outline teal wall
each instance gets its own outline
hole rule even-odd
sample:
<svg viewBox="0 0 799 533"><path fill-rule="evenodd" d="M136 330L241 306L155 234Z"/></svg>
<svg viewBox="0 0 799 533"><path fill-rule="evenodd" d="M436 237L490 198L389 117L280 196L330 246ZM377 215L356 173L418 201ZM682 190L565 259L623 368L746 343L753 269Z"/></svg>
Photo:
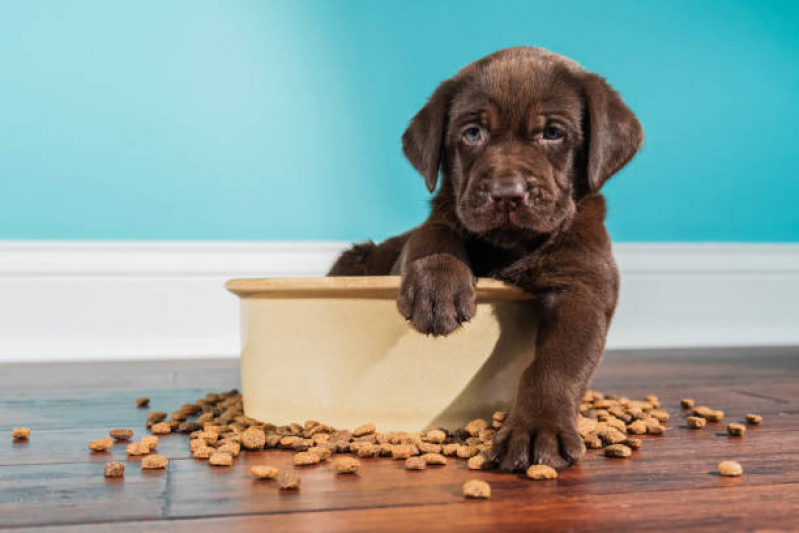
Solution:
<svg viewBox="0 0 799 533"><path fill-rule="evenodd" d="M465 64L501 47L535 44L569 56L607 77L641 118L647 134L646 146L633 163L605 187L610 203L609 225L616 241L799 241L799 141L795 133L799 115L799 2L749 1L504 1L352 1L0 0L0 239L176 239L304 240L381 238L413 226L425 218L428 195L422 181L401 156L400 136L407 122L439 82Z"/></svg>

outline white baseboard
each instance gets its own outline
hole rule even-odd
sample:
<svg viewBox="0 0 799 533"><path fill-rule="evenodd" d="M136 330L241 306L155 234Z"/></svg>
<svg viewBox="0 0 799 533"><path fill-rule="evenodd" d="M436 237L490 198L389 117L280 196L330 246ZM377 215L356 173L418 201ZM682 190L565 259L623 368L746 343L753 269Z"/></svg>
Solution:
<svg viewBox="0 0 799 533"><path fill-rule="evenodd" d="M309 242L286 243L84 242L0 241L0 361L67 360L225 357L239 354L237 299L223 289L224 280L233 277L322 275L346 244ZM733 244L619 244L614 248L622 273L622 296L608 342L608 348L648 348L773 345L799 345L799 245Z"/></svg>

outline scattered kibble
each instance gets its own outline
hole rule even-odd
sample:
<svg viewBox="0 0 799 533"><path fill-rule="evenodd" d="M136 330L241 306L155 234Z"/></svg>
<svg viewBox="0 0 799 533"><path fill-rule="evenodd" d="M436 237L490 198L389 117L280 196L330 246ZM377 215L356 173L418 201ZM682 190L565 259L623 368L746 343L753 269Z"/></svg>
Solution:
<svg viewBox="0 0 799 533"><path fill-rule="evenodd" d="M742 424L738 423L730 423L727 427L727 431L729 435L737 437L743 437L746 431L746 426Z"/></svg>
<svg viewBox="0 0 799 533"><path fill-rule="evenodd" d="M125 428L118 428L116 429L112 429L109 433L110 437L117 441L126 441L133 437L134 432L132 430Z"/></svg>
<svg viewBox="0 0 799 533"><path fill-rule="evenodd" d="M137 407L142 408L146 408L148 405L149 407L150 399L146 397L140 397L135 400Z"/></svg>
<svg viewBox="0 0 799 533"><path fill-rule="evenodd" d="M26 427L14 427L11 432L13 440L25 440L29 439L30 435L30 429Z"/></svg>
<svg viewBox="0 0 799 533"><path fill-rule="evenodd" d="M426 434L427 440L431 443L438 444L442 444L446 440L447 436L445 432L439 429L435 429L430 431Z"/></svg>
<svg viewBox="0 0 799 533"><path fill-rule="evenodd" d="M688 398L684 398L680 401L682 409L691 409L694 407L695 403L694 399Z"/></svg>
<svg viewBox="0 0 799 533"><path fill-rule="evenodd" d="M345 457L338 457L333 463L333 467L336 473L341 474L354 474L359 470L360 466L360 461L352 457Z"/></svg>
<svg viewBox="0 0 799 533"><path fill-rule="evenodd" d="M104 469L104 476L107 478L124 478L125 465L124 463L116 461L106 462Z"/></svg>
<svg viewBox="0 0 799 533"><path fill-rule="evenodd" d="M436 466L442 466L447 464L447 458L441 454L437 453L428 453L421 456L425 461L427 465Z"/></svg>
<svg viewBox="0 0 799 533"><path fill-rule="evenodd" d="M695 416L690 416L685 420L689 428L694 429L700 429L706 426L706 419L701 417Z"/></svg>
<svg viewBox="0 0 799 533"><path fill-rule="evenodd" d="M357 438L366 435L373 434L376 430L375 424L369 423L358 427L352 431L352 436Z"/></svg>
<svg viewBox="0 0 799 533"><path fill-rule="evenodd" d="M640 438L636 438L627 438L620 444L622 444L633 450L641 449L643 442Z"/></svg>
<svg viewBox="0 0 799 533"><path fill-rule="evenodd" d="M148 447L150 451L156 449L159 442L159 438L154 435L146 435L141 438L141 444Z"/></svg>
<svg viewBox="0 0 799 533"><path fill-rule="evenodd" d="M301 466L306 466L318 464L320 462L320 458L317 454L310 452L299 452L294 455L293 459L294 465Z"/></svg>
<svg viewBox="0 0 799 533"><path fill-rule="evenodd" d="M251 468L251 475L255 478L260 480L267 479L272 479L276 477L278 473L278 469L274 467L266 465L256 465Z"/></svg>
<svg viewBox="0 0 799 533"><path fill-rule="evenodd" d="M488 460L486 456L479 454L481 455L475 455L468 459L467 463L467 467L471 470L481 470L485 469L488 465Z"/></svg>
<svg viewBox="0 0 799 533"><path fill-rule="evenodd" d="M405 464L405 468L408 470L422 470L426 469L427 464L425 458L418 456L413 456L406 459Z"/></svg>
<svg viewBox="0 0 799 533"><path fill-rule="evenodd" d="M172 431L171 424L167 422L160 422L152 425L151 431L156 435L169 435Z"/></svg>
<svg viewBox="0 0 799 533"><path fill-rule="evenodd" d="M604 452L605 456L613 458L626 458L631 455L632 451L628 446L621 444L613 444L604 448Z"/></svg>
<svg viewBox="0 0 799 533"><path fill-rule="evenodd" d="M143 470L150 469L164 469L168 464L168 459L161 455L154 454L144 457L141 461L141 467Z"/></svg>
<svg viewBox="0 0 799 533"><path fill-rule="evenodd" d="M279 488L282 490L298 490L300 485L300 478L290 472L286 471L282 471L278 476L277 481L278 479Z"/></svg>
<svg viewBox="0 0 799 533"><path fill-rule="evenodd" d="M743 474L743 470L741 465L736 461L726 460L728 461L723 461L718 464L718 471L721 476L728 477L738 477Z"/></svg>
<svg viewBox="0 0 799 533"><path fill-rule="evenodd" d="M131 456L140 456L149 454L151 450L149 446L140 442L135 442L129 444L126 449L126 453Z"/></svg>
<svg viewBox="0 0 799 533"><path fill-rule="evenodd" d="M558 472L554 469L546 465L531 465L526 472L527 477L531 479L538 480L554 479L558 477Z"/></svg>
<svg viewBox="0 0 799 533"><path fill-rule="evenodd" d="M757 425L761 423L762 421L762 416L761 416L757 414L747 414L746 416L746 420L748 424L753 425Z"/></svg>
<svg viewBox="0 0 799 533"><path fill-rule="evenodd" d="M232 466L233 462L233 458L230 454L222 452L214 452L209 458L209 464L213 466Z"/></svg>
<svg viewBox="0 0 799 533"><path fill-rule="evenodd" d="M262 428L256 427L250 427L241 434L241 445L248 450L258 450L263 449L266 444L266 435Z"/></svg>
<svg viewBox="0 0 799 533"><path fill-rule="evenodd" d="M100 438L92 440L89 444L89 449L95 452L104 452L111 448L114 444L114 440L111 438Z"/></svg>
<svg viewBox="0 0 799 533"><path fill-rule="evenodd" d="M196 449L192 452L192 456L196 459L203 460L208 460L216 451L215 449L204 445Z"/></svg>
<svg viewBox="0 0 799 533"><path fill-rule="evenodd" d="M490 486L487 482L480 480L470 480L463 484L462 490L464 497L471 499L488 499L491 495L491 490Z"/></svg>

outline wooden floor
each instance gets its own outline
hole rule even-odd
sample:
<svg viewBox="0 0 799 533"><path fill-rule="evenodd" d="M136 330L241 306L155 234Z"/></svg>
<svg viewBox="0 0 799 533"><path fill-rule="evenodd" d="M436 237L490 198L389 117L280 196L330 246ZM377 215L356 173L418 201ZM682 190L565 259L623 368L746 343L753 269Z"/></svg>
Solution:
<svg viewBox="0 0 799 533"><path fill-rule="evenodd" d="M627 460L608 459L591 450L583 462L552 481L534 482L517 475L468 471L462 461L420 472L404 471L400 463L384 459L366 459L358 477L335 477L329 465L302 468L300 492L279 492L273 482L254 482L248 475L250 465L266 463L291 469L291 453L272 451L242 455L232 469L213 469L190 458L186 436L163 437L158 450L171 460L167 471L143 472L129 460L125 480L104 480L103 465L110 458L125 460L124 445L116 445L111 453L92 454L85 448L90 439L104 436L110 427L130 427L141 437L147 411L133 407L136 396L151 396L153 409L171 410L210 391L238 386L237 361L214 361L95 364L0 365L0 440L0 528L63 532L136 531L573 531L725 531L742 530L799 531L799 349L739 350L626 353L608 353L593 384L596 389L637 397L656 392L672 416L666 436L646 438L643 449ZM748 411L763 414L764 422L741 439L726 436L720 423L695 432L686 429L678 399L687 396L727 412L727 421L740 421ZM463 482L476 477L490 482L494 496L488 501L464 500L459 493ZM745 469L743 478L723 478L713 473L718 461L737 459ZM9 431L18 424L33 428L30 442L13 443Z"/></svg>

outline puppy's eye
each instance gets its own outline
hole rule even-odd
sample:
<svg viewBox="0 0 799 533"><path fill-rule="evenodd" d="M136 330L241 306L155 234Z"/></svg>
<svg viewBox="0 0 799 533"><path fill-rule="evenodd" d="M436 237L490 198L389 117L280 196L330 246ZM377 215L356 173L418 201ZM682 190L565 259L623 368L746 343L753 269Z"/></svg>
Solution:
<svg viewBox="0 0 799 533"><path fill-rule="evenodd" d="M468 144L472 144L472 145L480 143L483 139L483 134L482 129L476 126L471 126L463 131L462 136L463 140Z"/></svg>
<svg viewBox="0 0 799 533"><path fill-rule="evenodd" d="M557 141L562 140L565 136L565 131L559 127L555 125L547 125L543 133L543 139L550 141Z"/></svg>

